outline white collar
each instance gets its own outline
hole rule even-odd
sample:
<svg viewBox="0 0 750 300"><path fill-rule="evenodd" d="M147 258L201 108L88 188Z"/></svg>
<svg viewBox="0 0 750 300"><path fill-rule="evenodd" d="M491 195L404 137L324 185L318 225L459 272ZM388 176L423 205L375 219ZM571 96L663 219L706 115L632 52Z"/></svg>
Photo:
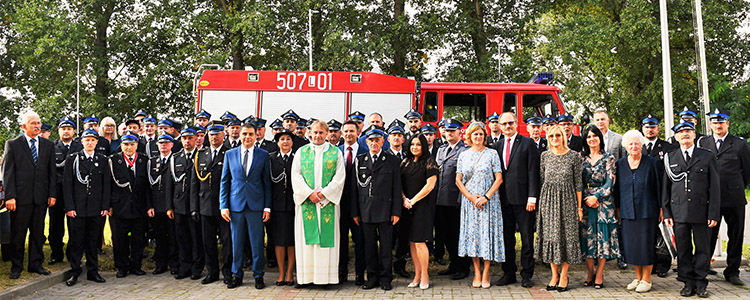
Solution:
<svg viewBox="0 0 750 300"><path fill-rule="evenodd" d="M517 131L514 135L509 138L507 136L503 136L503 139L507 140L510 139L512 145L516 138L516 137L518 134L518 133Z"/></svg>
<svg viewBox="0 0 750 300"><path fill-rule="evenodd" d="M243 154L244 152L248 151L252 153L255 147L254 145L249 148L245 148L244 145L240 145L240 146L242 149Z"/></svg>
<svg viewBox="0 0 750 300"><path fill-rule="evenodd" d="M170 152L165 156L160 153L160 158L163 159L167 159L171 154L171 152Z"/></svg>
<svg viewBox="0 0 750 300"><path fill-rule="evenodd" d="M373 157L377 155L378 157L382 157L382 147L381 150L377 153L373 154L372 152L369 152L370 157L374 159Z"/></svg>
<svg viewBox="0 0 750 300"><path fill-rule="evenodd" d="M220 146L215 148L212 146L210 146L212 152L215 152L221 149L222 146L220 144Z"/></svg>
<svg viewBox="0 0 750 300"><path fill-rule="evenodd" d="M713 135L713 136L715 140L715 142L718 142L720 139L723 143L724 141L728 135L728 131L723 137L718 137L717 135Z"/></svg>
<svg viewBox="0 0 750 300"><path fill-rule="evenodd" d="M683 154L687 151L690 156L692 157L695 148L695 144L694 143L691 147L686 149L681 146L680 145L681 153Z"/></svg>
<svg viewBox="0 0 750 300"><path fill-rule="evenodd" d="M30 143L31 140L34 140L36 144L37 142L38 144L39 138L38 134L36 137L32 138L25 134L24 135L25 139L26 137L27 143Z"/></svg>
<svg viewBox="0 0 750 300"><path fill-rule="evenodd" d="M83 152L86 159L89 159L93 157L95 153L96 152L92 152L91 154L88 153L84 150L81 151Z"/></svg>

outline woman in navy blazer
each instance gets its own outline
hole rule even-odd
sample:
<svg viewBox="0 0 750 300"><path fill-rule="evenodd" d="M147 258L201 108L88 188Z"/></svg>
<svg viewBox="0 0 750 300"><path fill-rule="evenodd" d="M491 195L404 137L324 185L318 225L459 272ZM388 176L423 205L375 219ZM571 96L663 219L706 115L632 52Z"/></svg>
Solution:
<svg viewBox="0 0 750 300"><path fill-rule="evenodd" d="M622 144L629 155L618 160L616 164L616 175L617 181L614 188L615 204L619 209L622 223L622 251L626 263L633 265L636 271L636 279L627 286L627 290L634 290L638 292L647 292L651 287L651 273L654 263L656 234L660 218L661 164L658 159L642 154L642 147L644 143L644 136L638 131L632 130L623 135Z"/></svg>

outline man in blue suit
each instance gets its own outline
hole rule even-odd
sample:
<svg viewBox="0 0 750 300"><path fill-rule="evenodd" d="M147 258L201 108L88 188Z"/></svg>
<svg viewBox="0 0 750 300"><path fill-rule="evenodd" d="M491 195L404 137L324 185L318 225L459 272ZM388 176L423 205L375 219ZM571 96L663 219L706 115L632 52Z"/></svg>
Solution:
<svg viewBox="0 0 750 300"><path fill-rule="evenodd" d="M366 144L358 142L360 130L356 121L352 120L348 120L342 126L341 130L343 134L344 143L338 147L342 151L346 166L346 179L340 205L341 209L340 235L339 274L339 283L345 283L348 279L349 246L349 232L351 231L352 240L354 244L355 254L355 285L360 286L365 284L364 274L366 265L365 260L364 237L361 229L353 220L351 216L351 209L350 196L352 192L352 181L355 180L355 171L352 167L357 156L368 152Z"/></svg>
<svg viewBox="0 0 750 300"><path fill-rule="evenodd" d="M232 278L226 286L231 289L241 286L243 277L242 264L244 260L244 252L242 248L248 235L252 251L253 273L256 289L264 288L263 276L264 260L263 256L264 240L263 222L267 222L270 216L271 198L270 166L268 152L254 146L257 132L255 127L250 121L242 125L240 136L242 145L226 152L224 159L220 190L220 202L221 216L230 223L232 235L233 258L232 269Z"/></svg>

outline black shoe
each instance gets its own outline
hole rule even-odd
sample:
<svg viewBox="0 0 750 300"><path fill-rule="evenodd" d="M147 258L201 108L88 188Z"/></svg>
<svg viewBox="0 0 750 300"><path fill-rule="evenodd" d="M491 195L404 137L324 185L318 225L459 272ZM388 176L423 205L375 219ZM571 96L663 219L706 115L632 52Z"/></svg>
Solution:
<svg viewBox="0 0 750 300"><path fill-rule="evenodd" d="M659 272L658 271L657 276L661 278L665 278L669 275L668 274L667 272Z"/></svg>
<svg viewBox="0 0 750 300"><path fill-rule="evenodd" d="M434 260L440 265L446 265L446 261L442 258L438 258Z"/></svg>
<svg viewBox="0 0 750 300"><path fill-rule="evenodd" d="M19 272L11 272L9 276L10 279L18 279L20 277L21 273Z"/></svg>
<svg viewBox="0 0 750 300"><path fill-rule="evenodd" d="M177 268L173 268L171 269L170 270L170 274L173 275L178 275L179 272Z"/></svg>
<svg viewBox="0 0 750 300"><path fill-rule="evenodd" d="M534 285L533 281L529 278L522 278L522 287L526 288L530 288L534 286Z"/></svg>
<svg viewBox="0 0 750 300"><path fill-rule="evenodd" d="M276 281L275 284L277 286L284 286L286 285L286 281Z"/></svg>
<svg viewBox="0 0 750 300"><path fill-rule="evenodd" d="M356 284L354 285L361 286L365 284L364 275L356 275L355 283Z"/></svg>
<svg viewBox="0 0 750 300"><path fill-rule="evenodd" d="M685 284L685 285L680 292L680 295L684 297L689 297L694 295L695 294L695 290L691 285Z"/></svg>
<svg viewBox="0 0 750 300"><path fill-rule="evenodd" d="M387 291L392 290L392 286L390 282L384 282L382 283L381 284L381 289Z"/></svg>
<svg viewBox="0 0 750 300"><path fill-rule="evenodd" d="M130 271L130 275L131 274L138 276L141 276L146 274L146 272L139 268L138 269L134 269Z"/></svg>
<svg viewBox="0 0 750 300"><path fill-rule="evenodd" d="M99 273L94 273L92 274L87 274L87 280L99 283L103 283L107 281L105 279L101 277Z"/></svg>
<svg viewBox="0 0 750 300"><path fill-rule="evenodd" d="M287 287L288 286L295 286L295 282L293 281L285 281Z"/></svg>
<svg viewBox="0 0 750 300"><path fill-rule="evenodd" d="M444 276L442 275L452 275L456 273L454 269L449 268L442 271L440 271L439 270L438 275Z"/></svg>
<svg viewBox="0 0 750 300"><path fill-rule="evenodd" d="M553 291L557 289L557 287L555 286L548 285L544 288L548 291Z"/></svg>
<svg viewBox="0 0 750 300"><path fill-rule="evenodd" d="M201 281L201 284L209 284L218 281L218 276L214 276L208 275Z"/></svg>
<svg viewBox="0 0 750 300"><path fill-rule="evenodd" d="M49 262L48 261L48 265L53 265L57 263L62 262L62 260L59 260L55 258L51 258Z"/></svg>
<svg viewBox="0 0 750 300"><path fill-rule="evenodd" d="M179 280L184 279L190 277L190 275L188 274L178 274L173 277L177 280Z"/></svg>
<svg viewBox="0 0 750 300"><path fill-rule="evenodd" d="M298 283L293 286L295 287L293 288L298 289L306 288L311 285L309 284L300 284Z"/></svg>
<svg viewBox="0 0 750 300"><path fill-rule="evenodd" d="M265 288L265 286L264 281L262 277L255 279L255 288L257 289L261 289Z"/></svg>
<svg viewBox="0 0 750 300"><path fill-rule="evenodd" d="M236 276L232 276L229 283L227 284L227 288L229 289L233 289L238 287L242 285L242 278Z"/></svg>
<svg viewBox="0 0 750 300"><path fill-rule="evenodd" d="M78 281L78 277L77 275L75 276L71 276L65 280L65 284L68 286L72 286L76 284Z"/></svg>
<svg viewBox="0 0 750 300"><path fill-rule="evenodd" d="M733 285L742 286L744 285L744 282L738 277L740 276L734 275L736 276L732 276L726 277L726 281L727 281L733 284Z"/></svg>
<svg viewBox="0 0 750 300"><path fill-rule="evenodd" d="M202 274L198 273L200 274L192 274L190 277L191 280L197 280L202 278Z"/></svg>
<svg viewBox="0 0 750 300"><path fill-rule="evenodd" d="M224 277L223 279L223 283L225 284L229 284L231 281L231 277Z"/></svg>
<svg viewBox="0 0 750 300"><path fill-rule="evenodd" d="M395 273L403 278L411 278L411 274L407 272L403 269L399 269L401 270L396 270Z"/></svg>
<svg viewBox="0 0 750 300"><path fill-rule="evenodd" d="M118 270L118 272L116 274L116 278L123 278L127 276L128 274L128 272L124 270Z"/></svg>
<svg viewBox="0 0 750 300"><path fill-rule="evenodd" d="M338 278L339 280L339 284L345 284L348 280L348 276L346 275L340 274Z"/></svg>
<svg viewBox="0 0 750 300"><path fill-rule="evenodd" d="M453 275L451 278L453 280L460 280L466 278L468 275L468 273L462 272L458 272L454 274Z"/></svg>
<svg viewBox="0 0 750 300"><path fill-rule="evenodd" d="M32 269L27 270L31 273L35 273L43 275L49 275L52 273L48 270L40 267L41 268L33 269Z"/></svg>
<svg viewBox="0 0 750 300"><path fill-rule="evenodd" d="M707 273L709 275L717 275L718 273L717 271L713 269L709 269Z"/></svg>
<svg viewBox="0 0 750 300"><path fill-rule="evenodd" d="M164 273L168 270L166 266L162 266L160 267L156 267L154 271L151 273L154 275L158 275Z"/></svg>
<svg viewBox="0 0 750 300"><path fill-rule="evenodd" d="M372 289L380 285L378 281L369 281L363 285L362 288L362 289L367 290Z"/></svg>
<svg viewBox="0 0 750 300"><path fill-rule="evenodd" d="M709 296L709 292L708 294L706 287L704 286L700 286L702 287L697 287L696 292L697 296L701 298L708 298Z"/></svg>
<svg viewBox="0 0 750 300"><path fill-rule="evenodd" d="M501 286L512 284L517 282L515 275L506 274L508 275L504 275L494 283L494 285Z"/></svg>
<svg viewBox="0 0 750 300"><path fill-rule="evenodd" d="M569 291L569 289L566 285L566 287L557 286L556 289L559 292L565 292Z"/></svg>

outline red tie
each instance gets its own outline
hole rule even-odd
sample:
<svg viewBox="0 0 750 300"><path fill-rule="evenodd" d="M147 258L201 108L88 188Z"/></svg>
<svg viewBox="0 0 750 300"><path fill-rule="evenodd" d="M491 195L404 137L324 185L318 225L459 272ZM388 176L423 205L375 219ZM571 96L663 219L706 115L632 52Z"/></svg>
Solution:
<svg viewBox="0 0 750 300"><path fill-rule="evenodd" d="M352 159L353 161L352 154L352 148L350 145L347 149L348 152L347 155L346 161L347 169L350 169L352 165Z"/></svg>
<svg viewBox="0 0 750 300"><path fill-rule="evenodd" d="M510 156L511 142L510 138L509 137L506 141L505 153L504 158L505 168L507 169L509 161Z"/></svg>

